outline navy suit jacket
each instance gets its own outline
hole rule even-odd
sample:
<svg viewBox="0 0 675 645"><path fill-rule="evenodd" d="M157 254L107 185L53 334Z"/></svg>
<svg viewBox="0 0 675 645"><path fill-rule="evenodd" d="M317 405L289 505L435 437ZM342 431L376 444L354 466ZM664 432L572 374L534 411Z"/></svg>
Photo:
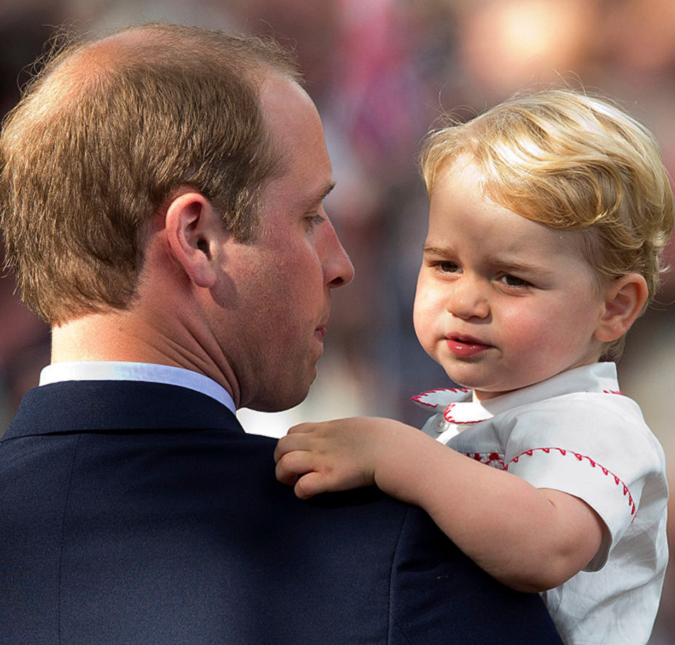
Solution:
<svg viewBox="0 0 675 645"><path fill-rule="evenodd" d="M49 385L29 391L0 445L0 642L10 644L245 643L462 643L560 643L540 597L507 590L479 569L442 535L422 511L397 502L372 489L323 496L306 503L295 498L292 490L274 479L273 439L245 434L234 415L210 397L179 387L147 383L82 381Z"/></svg>

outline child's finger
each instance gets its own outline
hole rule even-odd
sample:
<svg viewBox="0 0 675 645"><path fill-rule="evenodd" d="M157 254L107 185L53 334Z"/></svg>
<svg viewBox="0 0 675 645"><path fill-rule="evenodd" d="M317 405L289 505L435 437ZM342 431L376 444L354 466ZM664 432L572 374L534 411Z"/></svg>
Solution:
<svg viewBox="0 0 675 645"><path fill-rule="evenodd" d="M284 455L294 451L299 451L306 450L308 446L306 435L302 434L296 434L292 435L287 435L279 439L275 448L274 455L275 462L278 462Z"/></svg>
<svg viewBox="0 0 675 645"><path fill-rule="evenodd" d="M288 430L287 435L292 435L298 433L308 433L313 431L316 424L310 422L306 422L293 426Z"/></svg>
<svg viewBox="0 0 675 645"><path fill-rule="evenodd" d="M294 485L299 475L304 475L312 470L312 461L310 453L302 451L292 451L281 456L277 462L275 469L275 473L278 480L283 483L289 485Z"/></svg>
<svg viewBox="0 0 675 645"><path fill-rule="evenodd" d="M301 499L307 499L330 490L326 484L325 479L321 473L317 472L308 472L296 480L294 489L296 496Z"/></svg>
<svg viewBox="0 0 675 645"><path fill-rule="evenodd" d="M290 486L294 486L298 479L298 475L292 471L285 469L281 466L278 463L275 469L275 473L277 480L283 484Z"/></svg>

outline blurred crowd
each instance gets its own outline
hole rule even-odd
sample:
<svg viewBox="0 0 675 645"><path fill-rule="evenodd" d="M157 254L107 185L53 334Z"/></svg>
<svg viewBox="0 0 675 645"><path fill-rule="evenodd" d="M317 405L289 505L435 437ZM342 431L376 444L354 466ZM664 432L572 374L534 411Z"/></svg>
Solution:
<svg viewBox="0 0 675 645"><path fill-rule="evenodd" d="M414 161L423 135L447 111L466 119L520 90L562 83L611 98L655 132L671 175L675 177L675 0L24 0L22 0L3 0L0 6L0 115L12 108L39 55L47 51L56 33L99 34L133 22L170 21L271 36L297 51L308 86L324 120L337 186L326 205L358 274L351 287L337 292L319 377L306 403L286 413L263 415L242 411L245 424L264 434L282 435L289 425L305 419L323 419L360 414L394 416L419 426L426 416L409 401L414 393L449 384L446 376L418 347L412 327L412 304L426 223L427 198ZM675 415L675 376L674 273L665 277L658 301L631 332L619 371L623 391L641 403L646 419L664 446L671 463L671 482L675 485L675 435L670 428ZM25 391L36 384L40 370L49 360L49 329L21 304L10 275L0 280L0 435ZM671 566L652 644L671 643L675 637L675 566ZM675 548L675 525L670 532Z"/></svg>

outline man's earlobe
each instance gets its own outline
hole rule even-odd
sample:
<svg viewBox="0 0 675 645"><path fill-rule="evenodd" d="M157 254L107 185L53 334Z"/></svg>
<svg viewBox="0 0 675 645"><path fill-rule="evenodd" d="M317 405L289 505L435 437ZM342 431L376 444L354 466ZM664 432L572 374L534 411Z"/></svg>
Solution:
<svg viewBox="0 0 675 645"><path fill-rule="evenodd" d="M192 191L187 191L180 194L171 201L166 212L166 234L170 252L194 284L204 288L210 288L215 284L217 273L214 264L214 248L222 231L219 217L208 200L202 194Z"/></svg>
<svg viewBox="0 0 675 645"><path fill-rule="evenodd" d="M641 313L649 295L648 287L645 279L641 274L631 273L615 279L605 289L605 305L604 312L598 324L595 335L597 339L603 342L611 342L618 339L626 333Z"/></svg>

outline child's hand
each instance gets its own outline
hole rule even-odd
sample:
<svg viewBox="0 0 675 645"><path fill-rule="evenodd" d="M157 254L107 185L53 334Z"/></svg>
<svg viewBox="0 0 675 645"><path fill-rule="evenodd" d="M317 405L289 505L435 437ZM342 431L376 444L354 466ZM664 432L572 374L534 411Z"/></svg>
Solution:
<svg viewBox="0 0 675 645"><path fill-rule="evenodd" d="M352 418L320 423L305 423L292 427L286 436L280 439L275 451L276 477L283 483L293 485L297 496L304 499L324 492L345 490L373 485L378 451L387 440L382 434L386 432L387 419Z"/></svg>

